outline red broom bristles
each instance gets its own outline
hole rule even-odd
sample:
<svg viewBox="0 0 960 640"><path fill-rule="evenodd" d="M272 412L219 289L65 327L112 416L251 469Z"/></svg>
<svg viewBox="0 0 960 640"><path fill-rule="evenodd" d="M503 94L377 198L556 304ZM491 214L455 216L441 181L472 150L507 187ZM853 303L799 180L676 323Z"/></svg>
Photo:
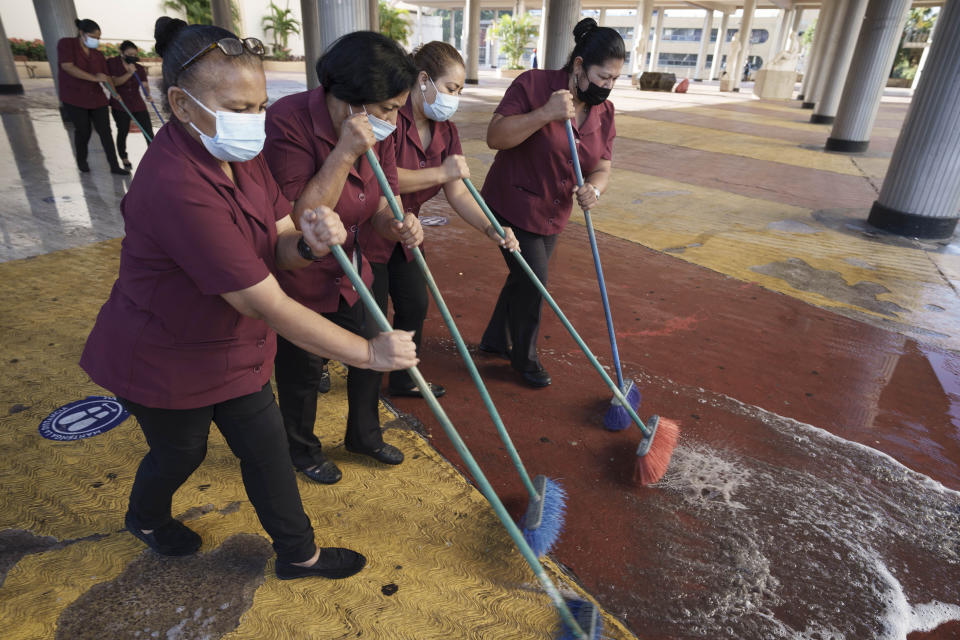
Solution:
<svg viewBox="0 0 960 640"><path fill-rule="evenodd" d="M634 482L644 486L654 483L661 479L666 472L673 452L677 443L680 428L678 423L672 420L661 417L650 449L647 454L636 458L633 477Z"/></svg>

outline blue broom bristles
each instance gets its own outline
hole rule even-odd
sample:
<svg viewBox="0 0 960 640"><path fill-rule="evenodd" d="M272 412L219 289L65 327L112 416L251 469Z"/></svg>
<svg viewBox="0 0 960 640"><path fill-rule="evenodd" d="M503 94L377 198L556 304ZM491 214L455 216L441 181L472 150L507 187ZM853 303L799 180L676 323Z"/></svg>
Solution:
<svg viewBox="0 0 960 640"><path fill-rule="evenodd" d="M604 426L611 431L620 431L625 429L632 425L633 421L626 409L620 403L616 398L614 398L604 417ZM642 396L639 389L633 380L626 380L621 391L633 410L636 412L642 400Z"/></svg>
<svg viewBox="0 0 960 640"><path fill-rule="evenodd" d="M596 606L591 602L579 599L574 599L566 598L566 603L572 614L583 631L586 633L589 640L600 640L602 631L602 619ZM576 634L564 624L559 635L557 636L557 640L580 640Z"/></svg>
<svg viewBox="0 0 960 640"><path fill-rule="evenodd" d="M533 480L540 497L531 500L527 512L520 524L525 539L537 557L541 557L548 554L558 540L563 530L566 510L567 493L559 482L542 476L538 476Z"/></svg>

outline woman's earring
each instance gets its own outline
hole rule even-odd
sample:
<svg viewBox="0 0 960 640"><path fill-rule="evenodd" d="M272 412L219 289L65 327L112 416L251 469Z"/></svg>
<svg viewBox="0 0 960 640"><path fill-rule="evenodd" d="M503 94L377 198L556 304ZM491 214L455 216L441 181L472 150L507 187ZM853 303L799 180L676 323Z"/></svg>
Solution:
<svg viewBox="0 0 960 640"><path fill-rule="evenodd" d="M421 91L425 91L426 89L426 85L424 84L422 84L420 85Z"/></svg>

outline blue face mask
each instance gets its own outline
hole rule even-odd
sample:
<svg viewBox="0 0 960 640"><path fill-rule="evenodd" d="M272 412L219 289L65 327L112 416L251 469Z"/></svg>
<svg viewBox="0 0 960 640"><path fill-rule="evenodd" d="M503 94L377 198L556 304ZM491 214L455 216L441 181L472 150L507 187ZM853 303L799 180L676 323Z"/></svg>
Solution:
<svg viewBox="0 0 960 640"><path fill-rule="evenodd" d="M226 162L246 162L257 156L262 150L265 140L265 113L251 114L220 111L214 112L203 104L184 88L180 87L182 91L216 119L216 133L214 137L207 136L191 122L190 126L198 133L204 146L213 157Z"/></svg>
<svg viewBox="0 0 960 640"><path fill-rule="evenodd" d="M364 105L364 112L367 116L368 121L372 128L375 138L378 142L382 141L394 133L396 126L371 114L367 113ZM352 106L347 105L351 115L353 115Z"/></svg>
<svg viewBox="0 0 960 640"><path fill-rule="evenodd" d="M99 46L99 40L90 36L85 34L84 37L84 43L87 48L92 49L97 49Z"/></svg>
<svg viewBox="0 0 960 640"><path fill-rule="evenodd" d="M425 93L421 87L424 99L423 107L424 113L429 119L441 122L445 121L452 117L457 110L459 103L459 97L455 95L440 92L432 78L430 80L436 91L436 98L432 104L427 102Z"/></svg>

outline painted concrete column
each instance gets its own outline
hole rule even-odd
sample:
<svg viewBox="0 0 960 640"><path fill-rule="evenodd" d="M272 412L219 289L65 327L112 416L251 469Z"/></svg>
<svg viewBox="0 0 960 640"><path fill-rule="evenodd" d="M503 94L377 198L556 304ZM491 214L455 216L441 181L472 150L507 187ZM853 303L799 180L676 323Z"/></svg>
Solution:
<svg viewBox="0 0 960 640"><path fill-rule="evenodd" d="M465 35L464 39L463 52L466 64L466 84L478 84L479 57L480 5L480 0L467 0L464 12L464 29Z"/></svg>
<svg viewBox="0 0 960 640"><path fill-rule="evenodd" d="M777 55L781 49L782 36L785 30L788 17L789 11L782 9L778 13L777 20L775 24L773 33L769 38L768 42L770 43L770 55L771 59Z"/></svg>
<svg viewBox="0 0 960 640"><path fill-rule="evenodd" d="M379 13L379 0L367 0L368 4L367 12L369 17L369 30L377 32L380 32Z"/></svg>
<svg viewBox="0 0 960 640"><path fill-rule="evenodd" d="M24 91L17 72L11 48L3 27L2 19L0 19L0 94L22 94Z"/></svg>
<svg viewBox="0 0 960 640"><path fill-rule="evenodd" d="M77 29L75 25L77 15L73 0L34 0L34 5L41 32L41 36L46 46L46 51L55 84L58 85L59 67L57 56L57 42L64 37L73 37L77 35Z"/></svg>
<svg viewBox="0 0 960 640"><path fill-rule="evenodd" d="M369 23L368 5L367 0L316 0L318 15L323 17L319 24L320 40L322 50L326 50L332 43L342 36L355 31L368 29Z"/></svg>
<svg viewBox="0 0 960 640"><path fill-rule="evenodd" d="M313 89L320 85L316 73L316 64L323 51L321 44L317 0L301 0L301 29L305 48L304 58L308 89Z"/></svg>
<svg viewBox="0 0 960 640"><path fill-rule="evenodd" d="M839 105L843 89L854 53L860 31L862 26L867 0L848 0L839 29L839 37L833 60L833 67L824 69L829 72L824 75L823 91L819 96L810 122L818 124L830 124L834 121Z"/></svg>
<svg viewBox="0 0 960 640"><path fill-rule="evenodd" d="M847 77L831 134L826 143L826 151L859 152L867 149L887 78L895 57L910 5L912 0L870 0L866 12Z"/></svg>
<svg viewBox="0 0 960 640"><path fill-rule="evenodd" d="M647 69L649 71L656 71L658 64L659 51L662 35L665 12L662 7L657 10L657 15L654 33L652 42L650 46L650 60Z"/></svg>
<svg viewBox="0 0 960 640"><path fill-rule="evenodd" d="M210 0L212 19L213 24L232 32L234 29L232 12L231 11L230 0Z"/></svg>
<svg viewBox="0 0 960 640"><path fill-rule="evenodd" d="M601 8L599 16L597 21L599 26L605 26L607 18L607 8Z"/></svg>
<svg viewBox="0 0 960 640"><path fill-rule="evenodd" d="M829 36L830 27L833 21L833 16L840 0L836 0L825 5L821 5L815 29L814 38L808 58L805 62L804 75L799 98L804 101L802 107L811 109L816 105L812 99L815 85L818 74L818 68L823 56L823 51Z"/></svg>
<svg viewBox="0 0 960 640"><path fill-rule="evenodd" d="M573 30L581 16L581 7L580 0L549 0L548 22L546 33L544 68L554 70L562 68L574 46Z"/></svg>
<svg viewBox="0 0 960 640"><path fill-rule="evenodd" d="M836 68L836 55L843 33L842 27L844 22L843 18L851 4L860 0L836 0L836 8L831 15L832 19L827 31L823 49L817 63L816 75L813 79L811 91L804 104L804 108L815 108L822 98L824 90L830 77Z"/></svg>
<svg viewBox="0 0 960 640"><path fill-rule="evenodd" d="M927 45L922 52L914 78L911 84L911 91L915 92L919 84L920 79L924 71L930 48L930 44L935 34L938 22L940 21L935 21L927 39Z"/></svg>
<svg viewBox="0 0 960 640"><path fill-rule="evenodd" d="M513 13L514 17L519 17L526 13L525 0L517 0L514 4Z"/></svg>
<svg viewBox="0 0 960 640"><path fill-rule="evenodd" d="M548 0L542 0L542 3L537 43L538 65L541 68L545 68L546 52L546 33L548 17Z"/></svg>
<svg viewBox="0 0 960 640"><path fill-rule="evenodd" d="M715 80L718 78L722 56L724 45L725 47L726 35L730 14L727 12L723 12L717 35L717 38L714 50L710 74L710 79Z"/></svg>
<svg viewBox="0 0 960 640"><path fill-rule="evenodd" d="M960 213L960 115L960 31L960 2L951 1L944 4L937 21L937 33L931 44L927 69L918 86L899 137L878 199L873 205L868 221L875 226L900 235L928 238L948 238L954 233Z"/></svg>
<svg viewBox="0 0 960 640"><path fill-rule="evenodd" d="M741 46L733 76L734 80L733 87L733 91L738 92L740 89L743 68L745 64L749 59L749 53L751 40L753 19L757 4L757 0L746 0L743 7L743 11L740 24Z"/></svg>
<svg viewBox="0 0 960 640"><path fill-rule="evenodd" d="M804 11L804 7L796 7L793 12L792 17L792 25L789 32L785 35L781 49L785 49L790 43L790 39L794 37L798 38L798 34Z"/></svg>
<svg viewBox="0 0 960 640"><path fill-rule="evenodd" d="M702 81L704 76L704 70L709 42L712 28L713 18L713 10L705 10L705 17L702 29L700 44L694 77L694 81Z"/></svg>
<svg viewBox="0 0 960 640"><path fill-rule="evenodd" d="M654 0L641 0L638 4L634 27L630 68L630 73L636 85L639 74L643 70L651 26L654 7Z"/></svg>

